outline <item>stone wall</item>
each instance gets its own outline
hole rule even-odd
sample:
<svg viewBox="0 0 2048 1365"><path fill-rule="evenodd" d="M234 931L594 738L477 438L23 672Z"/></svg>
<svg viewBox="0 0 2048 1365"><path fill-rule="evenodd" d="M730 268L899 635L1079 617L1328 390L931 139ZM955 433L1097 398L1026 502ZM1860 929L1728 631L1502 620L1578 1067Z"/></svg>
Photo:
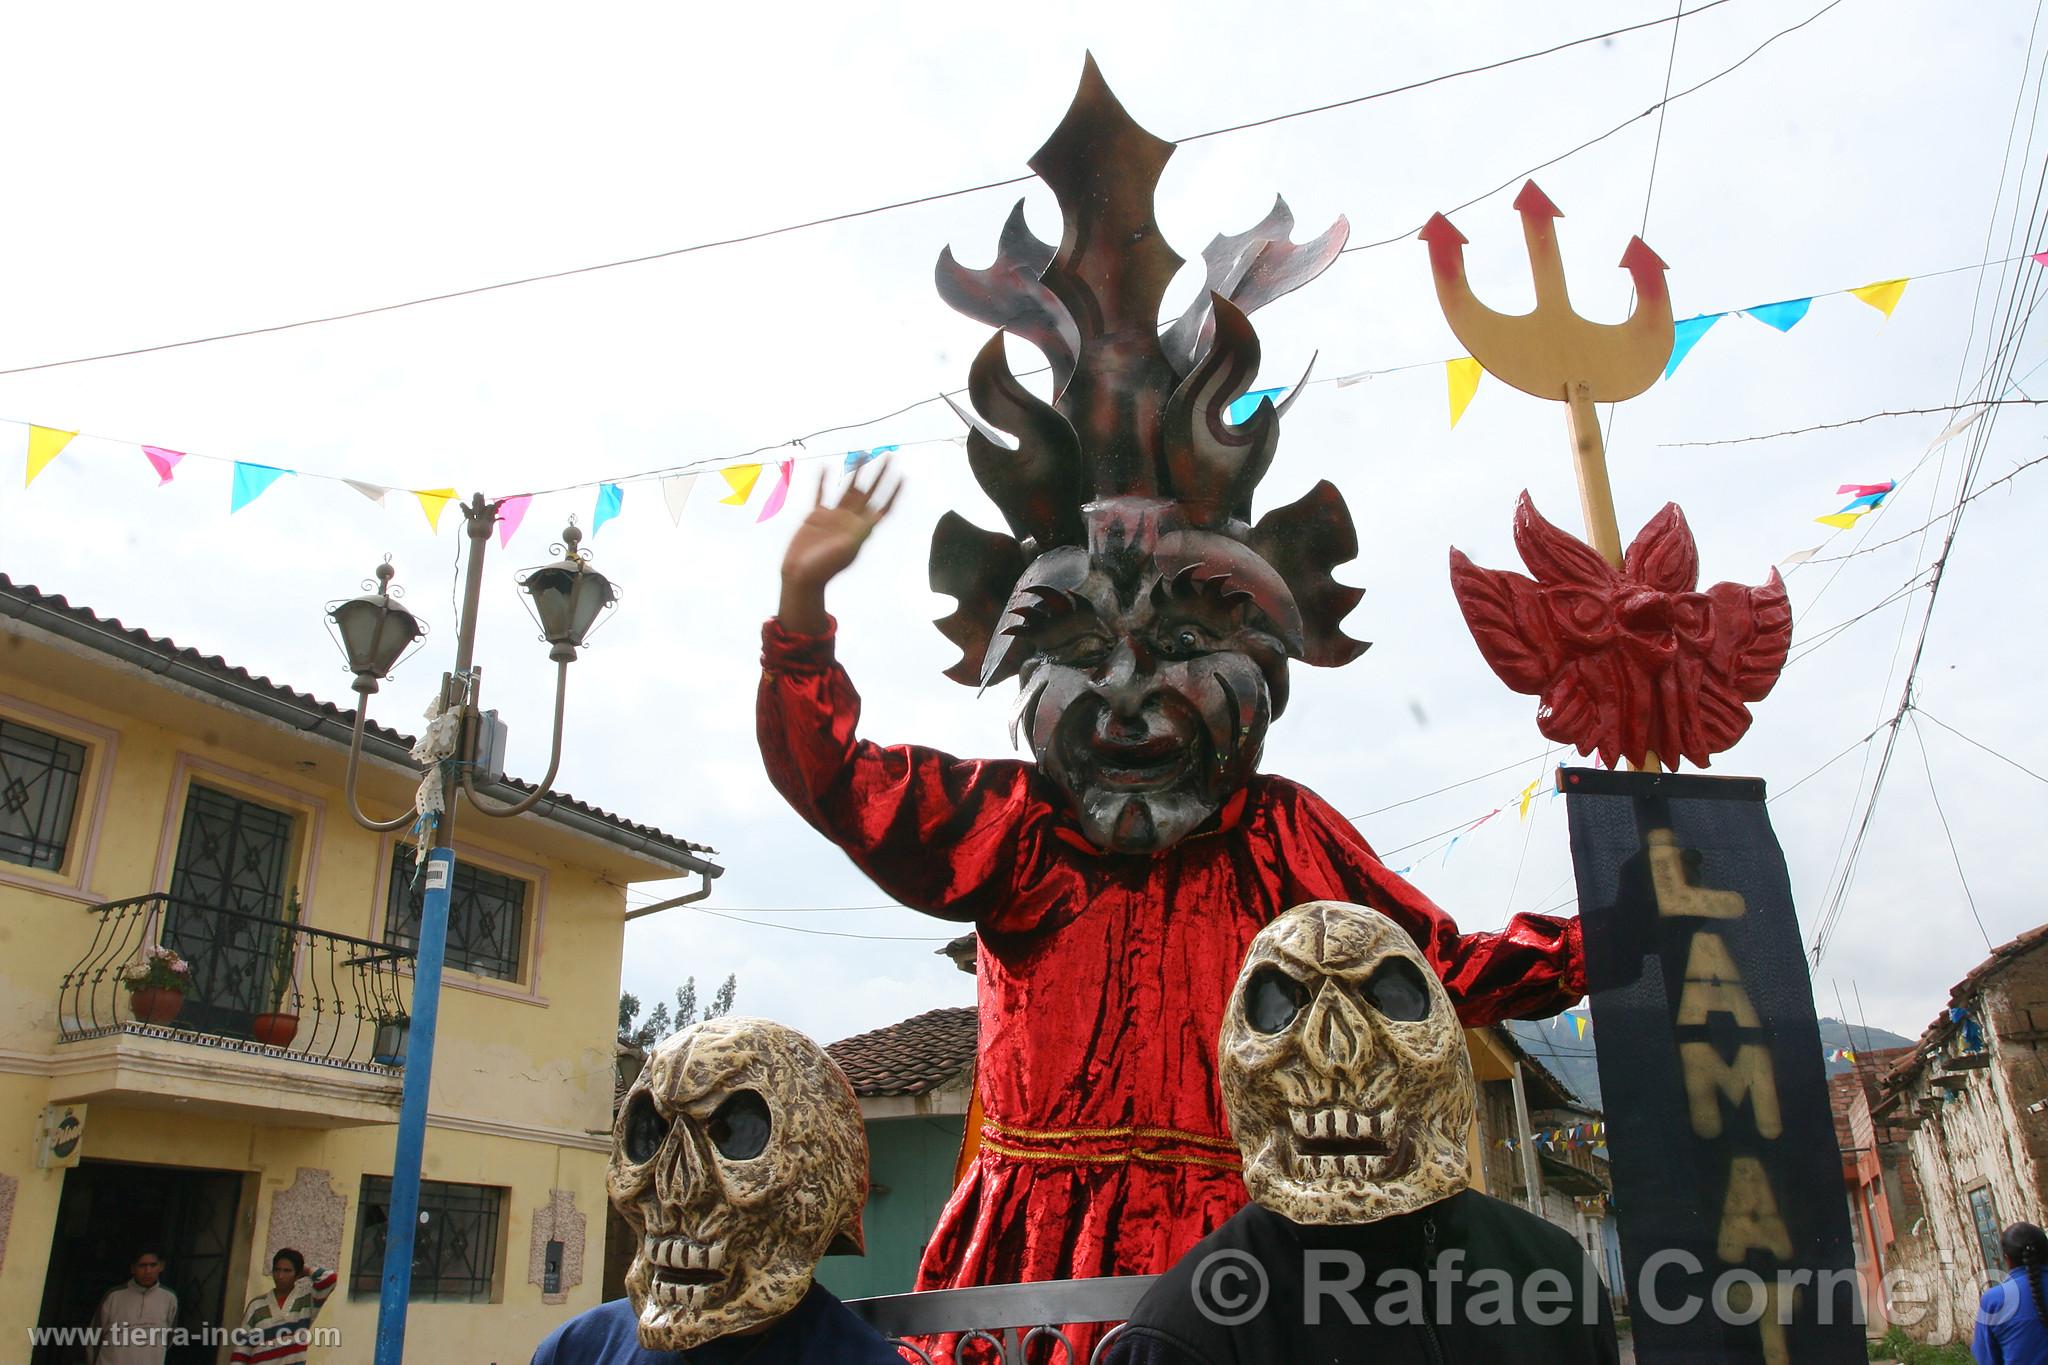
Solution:
<svg viewBox="0 0 2048 1365"><path fill-rule="evenodd" d="M1957 1001L1976 1023L1983 1047L1973 1053L1963 1024L1943 1019L1930 1029L1909 1072L1894 1078L1890 1088L1903 1094L1898 1119L1908 1127L1905 1146L1911 1160L1894 1171L1902 1197L1915 1185L1921 1207L1917 1217L1896 1216L1892 1267L1924 1276L1934 1286L1933 1301L1916 1323L1894 1307L1893 1318L1925 1342L1966 1339L1983 1286L2004 1273L1994 1248L1987 1256L1971 1200L1988 1196L1991 1222L1998 1230L2018 1221L2044 1223L2044 1175L2048 1169L2048 1116L2029 1107L2048 1098L2048 1068L2039 1049L2048 1038L2048 953L2033 945L2015 953L2009 945L1958 987Z"/></svg>

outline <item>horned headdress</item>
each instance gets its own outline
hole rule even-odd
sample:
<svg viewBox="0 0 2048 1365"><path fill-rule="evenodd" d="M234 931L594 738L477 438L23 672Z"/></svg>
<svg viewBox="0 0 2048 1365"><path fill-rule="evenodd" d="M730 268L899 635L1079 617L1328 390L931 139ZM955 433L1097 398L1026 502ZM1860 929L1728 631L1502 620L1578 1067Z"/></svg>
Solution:
<svg viewBox="0 0 2048 1365"><path fill-rule="evenodd" d="M985 531L949 511L934 529L930 585L958 600L956 610L936 624L964 656L946 672L957 681L985 686L1017 672L1013 633L1058 595L1034 590L1049 559L1106 565L1150 561L1173 589L1248 599L1271 621L1291 656L1322 667L1347 663L1367 647L1339 629L1363 591L1336 583L1330 570L1357 555L1356 535L1341 493L1325 480L1297 501L1252 520L1253 490L1272 463L1286 406L1265 397L1243 422L1229 421L1228 408L1252 386L1261 353L1248 313L1311 280L1334 262L1349 233L1343 217L1313 242L1292 242L1293 219L1283 199L1248 232L1217 236L1204 250L1208 287L1163 333L1159 316L1165 290L1183 261L1164 240L1155 221L1154 188L1174 146L1136 125L1107 87L1091 56L1066 117L1029 164L1057 197L1064 225L1057 251L1029 232L1020 199L1002 231L994 264L975 271L942 252L935 272L940 295L956 310L1000 329L971 362L968 393L979 416L966 446L972 473L1008 523L1008 534ZM1007 365L1004 334L1028 340L1050 361L1056 395L1050 405L1026 390Z"/></svg>

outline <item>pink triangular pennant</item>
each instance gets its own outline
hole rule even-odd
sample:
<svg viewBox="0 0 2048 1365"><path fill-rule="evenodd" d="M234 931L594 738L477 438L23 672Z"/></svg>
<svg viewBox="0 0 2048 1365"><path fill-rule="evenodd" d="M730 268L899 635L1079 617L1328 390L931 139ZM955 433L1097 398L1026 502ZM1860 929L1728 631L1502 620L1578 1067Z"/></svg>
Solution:
<svg viewBox="0 0 2048 1365"><path fill-rule="evenodd" d="M185 453L152 446L145 445L140 448L158 475L160 486L171 483L176 465L185 457Z"/></svg>
<svg viewBox="0 0 2048 1365"><path fill-rule="evenodd" d="M505 498L499 503L497 516L501 547L507 546L522 522L532 500L532 495L519 495Z"/></svg>
<svg viewBox="0 0 2048 1365"><path fill-rule="evenodd" d="M761 512L757 517L757 523L764 522L778 514L785 504L793 476L794 459L786 459L779 463L777 482L765 501Z"/></svg>

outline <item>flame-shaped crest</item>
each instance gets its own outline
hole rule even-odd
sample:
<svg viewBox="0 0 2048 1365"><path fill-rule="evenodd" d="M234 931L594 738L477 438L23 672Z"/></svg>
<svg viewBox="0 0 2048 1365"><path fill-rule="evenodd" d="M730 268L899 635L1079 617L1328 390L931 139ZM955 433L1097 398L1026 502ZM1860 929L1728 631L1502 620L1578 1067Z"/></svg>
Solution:
<svg viewBox="0 0 2048 1365"><path fill-rule="evenodd" d="M1303 659L1319 666L1346 663L1366 648L1338 628L1362 592L1336 583L1330 571L1356 554L1356 538L1342 497L1328 483L1252 526L1252 493L1272 462L1286 405L1264 400L1240 423L1227 414L1256 380L1261 352L1249 313L1312 279L1336 259L1349 233L1344 218L1312 242L1292 242L1293 218L1283 199L1246 233L1217 236L1203 252L1208 287L1162 335L1159 317L1165 291L1183 261L1160 235L1153 195L1173 148L1132 121L1089 57L1068 113L1029 163L1055 194L1063 214L1057 249L1030 233L1019 201L1002 229L994 262L984 270L962 266L948 248L936 263L937 290L954 309L1000 329L970 366L970 398L983 421L1017 442L1010 450L979 429L968 435L969 466L1010 527L1008 536L982 531L951 513L934 530L931 586L958 599L958 609L937 624L964 656L947 674L968 684L985 681L984 656L1018 579L1034 557L1056 547L1087 544L1086 506L1125 496L1174 503L1174 522L1237 539L1272 565L1301 608ZM1046 356L1055 378L1051 404L1029 392L1009 369L1004 335L1026 339Z"/></svg>

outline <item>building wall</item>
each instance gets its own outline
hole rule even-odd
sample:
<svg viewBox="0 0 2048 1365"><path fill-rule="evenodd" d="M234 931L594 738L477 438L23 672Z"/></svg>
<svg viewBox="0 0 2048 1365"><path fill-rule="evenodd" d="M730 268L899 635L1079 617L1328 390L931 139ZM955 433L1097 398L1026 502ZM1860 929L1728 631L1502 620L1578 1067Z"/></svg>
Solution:
<svg viewBox="0 0 2048 1365"><path fill-rule="evenodd" d="M2029 1106L2048 1097L2048 1074L2039 1050L2048 1028L2048 951L2036 949L2001 964L1966 1003L1981 1025L1990 1066L1965 1072L1966 1082L1954 1092L1933 1083L1931 1076L1944 1068L1958 1041L1946 1036L1904 1081L1904 1109L1922 1116L1906 1142L1924 1219L1899 1231L1894 1242L1894 1267L1915 1272L1938 1286L1936 1301L1917 1323L1901 1323L1920 1340L1944 1340L1967 1336L1977 1300L1988 1276L2003 1275L2003 1266L1987 1267L1969 1200L1972 1190L1988 1189L1999 1228L2021 1221L2044 1223L2043 1161L2048 1149L2048 1116L2029 1112Z"/></svg>
<svg viewBox="0 0 2048 1365"><path fill-rule="evenodd" d="M68 862L58 874L0 864L0 1112L12 1118L0 1131L0 1340L20 1342L36 1318L64 1172L35 1168L36 1116L52 1094L69 1045L58 1042L58 988L63 975L86 956L97 922L87 906L166 887L184 792L192 777L299 812L302 835L296 877L305 925L378 939L392 852L390 840L361 830L347 814L341 751L156 680L141 680L81 652L10 634L0 638L0 714L83 740L91 750ZM522 980L504 983L451 971L444 993L427 1139L426 1177L507 1188L494 1306L417 1304L411 1312L411 1349L425 1358L521 1361L553 1323L596 1300L624 899L623 882L656 870L535 817L499 822L469 818L457 854L531 879ZM248 1172L255 1195L241 1208L229 1311L258 1289L274 1197L315 1170L341 1200L343 1274L347 1274L363 1174L389 1174L395 1128L386 1122L335 1128L309 1126L301 1104L281 1101L277 1113L227 1109L203 1094L92 1098L84 1146L85 1157ZM528 1281L530 1237L551 1231L567 1240L584 1216L592 1271L552 1304ZM368 1360L375 1308L342 1290L322 1316L351 1342L334 1360ZM386 813L408 802L410 784L394 770L366 773L364 803ZM315 1085L331 1083L334 1069L297 1061L282 1064Z"/></svg>
<svg viewBox="0 0 2048 1365"><path fill-rule="evenodd" d="M964 1118L956 1114L868 1120L871 1167L871 1192L863 1214L866 1256L830 1256L821 1261L817 1279L842 1299L911 1292L922 1252L952 1191L952 1174L964 1133Z"/></svg>

